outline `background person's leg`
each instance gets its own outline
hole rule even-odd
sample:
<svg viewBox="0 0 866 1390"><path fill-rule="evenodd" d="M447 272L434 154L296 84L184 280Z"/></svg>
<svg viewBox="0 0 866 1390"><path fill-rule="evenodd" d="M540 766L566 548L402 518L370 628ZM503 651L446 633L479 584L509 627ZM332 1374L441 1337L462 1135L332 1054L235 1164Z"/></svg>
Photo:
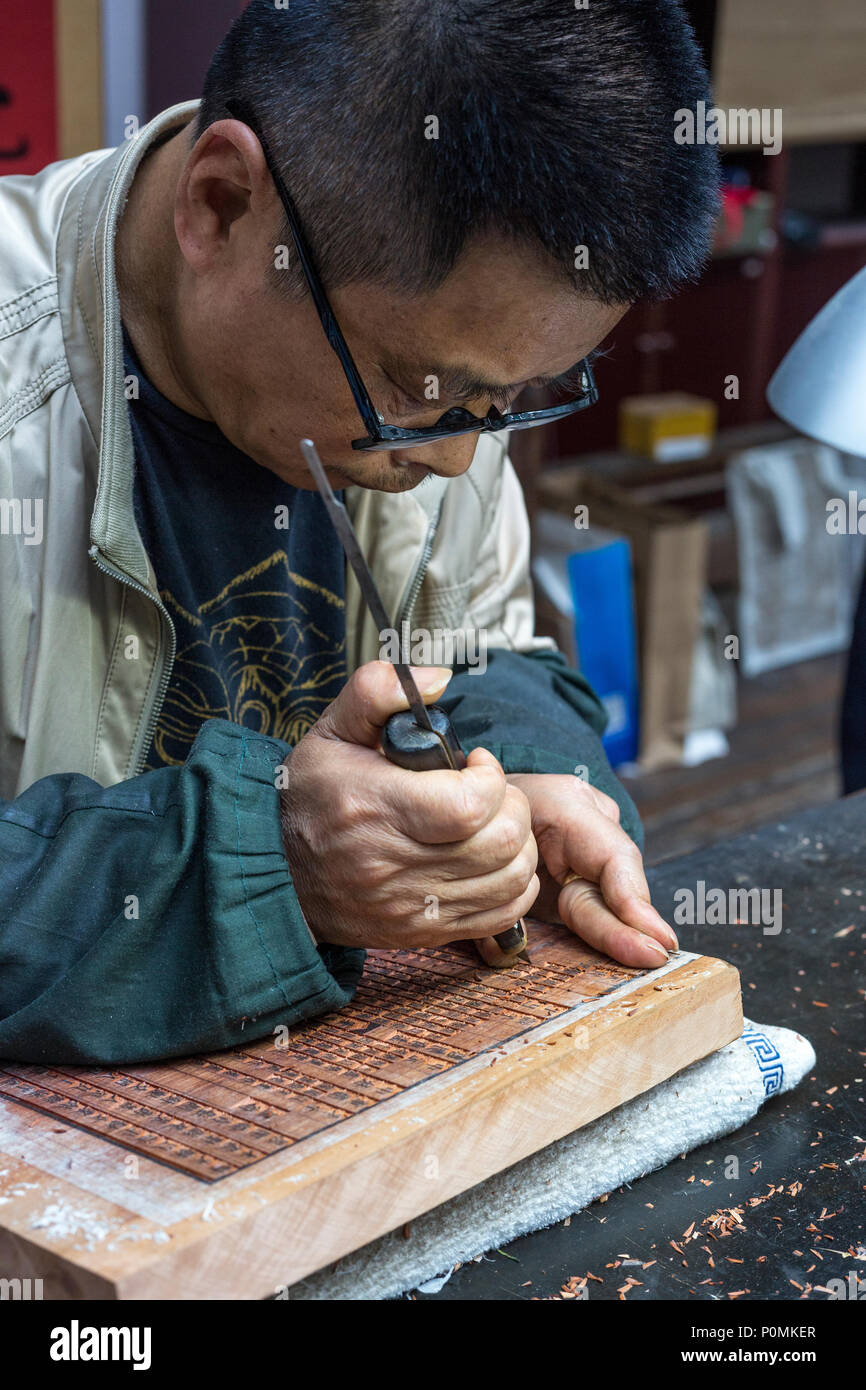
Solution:
<svg viewBox="0 0 866 1390"><path fill-rule="evenodd" d="M864 575L856 611L841 713L841 763L844 791L846 795L866 787L866 573Z"/></svg>

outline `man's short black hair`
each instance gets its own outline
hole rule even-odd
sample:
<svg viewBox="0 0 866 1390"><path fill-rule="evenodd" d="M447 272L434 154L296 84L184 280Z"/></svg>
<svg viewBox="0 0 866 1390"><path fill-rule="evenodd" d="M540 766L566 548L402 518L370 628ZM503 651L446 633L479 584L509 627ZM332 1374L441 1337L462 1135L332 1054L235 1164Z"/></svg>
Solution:
<svg viewBox="0 0 866 1390"><path fill-rule="evenodd" d="M678 0L592 0L582 9L569 0L288 0L285 9L271 0L251 0L218 50L207 73L198 130L225 116L227 98L250 101L294 198L326 287L367 279L410 293L434 288L448 275L468 239L488 230L542 246L576 288L610 304L663 296L697 275L706 258L717 199L718 161L712 145L674 143L675 112L709 96L705 67ZM286 271L292 293L299 281ZM287 229L280 240L293 249Z"/></svg>

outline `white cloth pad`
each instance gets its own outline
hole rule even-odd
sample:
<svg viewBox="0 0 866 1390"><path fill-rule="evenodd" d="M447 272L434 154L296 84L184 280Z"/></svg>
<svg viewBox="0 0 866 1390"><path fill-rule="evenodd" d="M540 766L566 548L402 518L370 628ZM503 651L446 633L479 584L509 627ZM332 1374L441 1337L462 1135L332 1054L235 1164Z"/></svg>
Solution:
<svg viewBox="0 0 866 1390"><path fill-rule="evenodd" d="M302 1300L378 1300L398 1295L521 1235L557 1222L611 1190L667 1164L678 1155L738 1128L753 1116L768 1096L791 1090L816 1063L812 1044L790 1029L745 1023L742 1037L638 1097L512 1166L505 1184L500 1173L413 1220L408 1238L397 1232L387 1234L290 1287L286 1296ZM507 1208L502 1201L503 1189L512 1195Z"/></svg>

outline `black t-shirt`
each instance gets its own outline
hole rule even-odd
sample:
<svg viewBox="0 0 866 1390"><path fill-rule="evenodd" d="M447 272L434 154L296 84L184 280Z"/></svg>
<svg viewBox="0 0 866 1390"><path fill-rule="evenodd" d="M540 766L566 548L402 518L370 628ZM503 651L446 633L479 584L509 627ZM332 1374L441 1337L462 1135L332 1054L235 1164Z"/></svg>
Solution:
<svg viewBox="0 0 866 1390"><path fill-rule="evenodd" d="M199 420L171 404L146 380L125 335L125 373L137 379L138 398L129 401L135 456L134 514L178 640L175 664L145 769L183 763L203 721L220 717L295 745L345 682L345 562L340 544L318 492L293 488L232 445L215 424Z"/></svg>

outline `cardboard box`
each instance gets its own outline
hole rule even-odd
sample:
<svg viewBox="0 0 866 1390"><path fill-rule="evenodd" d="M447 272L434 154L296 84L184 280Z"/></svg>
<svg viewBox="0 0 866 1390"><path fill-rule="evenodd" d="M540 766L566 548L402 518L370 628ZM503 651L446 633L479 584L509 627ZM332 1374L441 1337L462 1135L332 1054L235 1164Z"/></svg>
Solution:
<svg viewBox="0 0 866 1390"><path fill-rule="evenodd" d="M619 406L619 447L662 463L703 456L709 452L715 435L717 414L715 403L710 399L677 392L623 398Z"/></svg>
<svg viewBox="0 0 866 1390"><path fill-rule="evenodd" d="M718 0L713 51L714 102L721 109L759 109L784 111L784 143L811 141L856 141L866 139L866 6L860 0L766 0Z"/></svg>
<svg viewBox="0 0 866 1390"><path fill-rule="evenodd" d="M540 503L573 517L577 506L587 506L590 525L617 531L629 539L632 555L640 673L640 764L647 770L681 763L683 743L691 723L691 693L693 661L700 628L702 596L706 585L708 533L703 519L690 517L672 508L636 502L626 490L585 473L578 464L542 474L537 485Z"/></svg>

